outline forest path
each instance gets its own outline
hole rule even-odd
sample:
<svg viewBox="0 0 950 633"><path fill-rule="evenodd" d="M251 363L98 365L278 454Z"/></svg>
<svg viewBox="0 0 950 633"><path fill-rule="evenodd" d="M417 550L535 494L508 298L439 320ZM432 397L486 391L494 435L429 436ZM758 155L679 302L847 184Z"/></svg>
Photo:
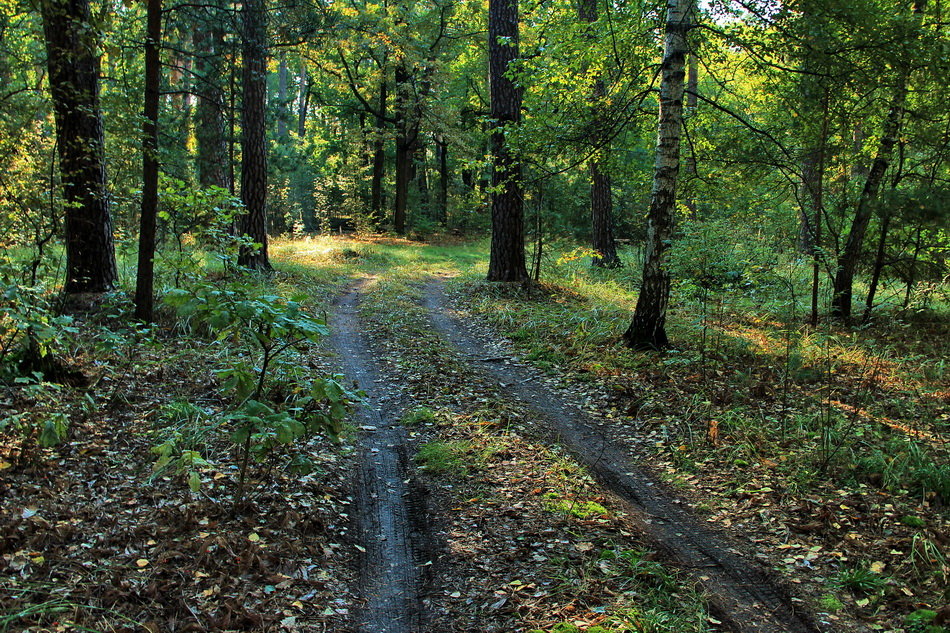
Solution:
<svg viewBox="0 0 950 633"><path fill-rule="evenodd" d="M749 556L741 555L738 544L706 527L644 471L636 467L619 444L604 436L588 416L562 396L547 388L529 368L498 362L512 354L466 328L450 306L442 278L434 278L424 286L423 301L433 328L467 358L467 364L498 384L503 392L520 401L548 424L558 441L574 453L606 487L630 504L648 538L658 547L684 566L711 596L711 607L716 616L738 633L816 632L821 630L804 609L796 607L790 595Z"/></svg>
<svg viewBox="0 0 950 633"><path fill-rule="evenodd" d="M360 633L417 633L423 629L425 619L422 604L423 577L420 571L426 546L423 512L416 502L421 497L413 492L408 469L405 430L399 424L401 409L398 395L379 370L369 343L361 333L357 311L361 290L368 280L364 279L353 283L336 302L331 318L330 343L339 355L343 371L348 380L354 380L367 394L366 400L359 406L356 417L361 429L359 469L354 495L357 528L361 545L360 590L365 602L359 613L357 625Z"/></svg>

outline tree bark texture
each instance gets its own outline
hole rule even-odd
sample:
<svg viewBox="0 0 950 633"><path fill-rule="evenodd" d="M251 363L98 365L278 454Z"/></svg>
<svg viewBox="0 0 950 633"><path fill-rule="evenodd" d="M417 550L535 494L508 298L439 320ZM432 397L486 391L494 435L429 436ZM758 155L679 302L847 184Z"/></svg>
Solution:
<svg viewBox="0 0 950 633"><path fill-rule="evenodd" d="M506 129L519 124L521 116L522 90L507 74L512 62L518 57L518 11L517 0L489 0L489 42L490 111L495 127L491 135L491 151L493 163L491 206L492 214L492 236L489 268L487 277L488 281L524 281L529 278L526 266L524 248L525 242L523 200L521 188L521 163L511 152L505 137Z"/></svg>
<svg viewBox="0 0 950 633"><path fill-rule="evenodd" d="M243 58L242 145L241 196L245 211L241 218L240 229L242 234L251 238L255 243L260 244L259 248L242 247L238 261L239 265L257 270L269 270L266 204L267 188L267 161L265 127L266 121L266 91L267 85L265 11L264 0L246 0L242 11L244 27Z"/></svg>
<svg viewBox="0 0 950 633"><path fill-rule="evenodd" d="M666 34L662 67L656 153L648 221L643 279L633 319L623 338L627 345L635 349L659 349L669 346L669 341L665 328L670 289L670 281L666 253L672 234L680 151L686 54L688 54L688 32L693 26L694 0L667 0Z"/></svg>
<svg viewBox="0 0 950 633"><path fill-rule="evenodd" d="M105 171L104 136L99 97L100 60L96 52L96 36L92 26L88 0L42 0L41 6L48 61L49 81L56 122L57 142L66 218L66 277L64 290L68 294L109 291L114 288L118 278Z"/></svg>
<svg viewBox="0 0 950 633"><path fill-rule="evenodd" d="M872 214L872 204L878 193L884 175L889 165L894 146L897 142L906 103L911 70L910 59L906 53L891 103L884 123L878 148L861 193L844 248L838 258L833 287L831 315L848 323L851 318L854 277L860 260L864 237ZM926 0L914 0L913 11L917 17L921 17L926 7Z"/></svg>
<svg viewBox="0 0 950 633"><path fill-rule="evenodd" d="M592 264L599 267L614 268L621 266L621 261L617 254L612 228L612 197L610 176L605 170L606 157L609 156L609 139L604 132L607 123L601 111L601 104L606 94L606 88L602 79L598 77L595 81L590 97L593 113L591 127L593 131L592 144L597 149L589 162L589 170L591 179L590 198L591 222L591 246L595 253L592 259ZM592 25L597 19L597 0L580 0L578 7L578 16L580 21ZM587 37L592 40L595 36L591 25L586 32Z"/></svg>
<svg viewBox="0 0 950 633"><path fill-rule="evenodd" d="M378 227L383 222L383 183L385 176L385 139L386 115L388 92L388 84L386 76L385 64L381 70L378 106L378 114L375 124L375 134L373 142L373 159L371 185L371 222L374 227Z"/></svg>
<svg viewBox="0 0 950 633"><path fill-rule="evenodd" d="M621 268L622 263L617 253L613 233L612 220L613 210L612 203L611 180L609 174L602 171L602 164L598 159L590 160L591 190L592 248L595 252L591 262L595 266L606 268Z"/></svg>
<svg viewBox="0 0 950 633"><path fill-rule="evenodd" d="M152 321L154 296L153 289L155 244L156 240L156 224L158 208L159 161L158 150L159 145L158 126L161 72L160 57L160 48L162 36L162 0L148 0L147 5L145 53L145 80L143 142L143 177L138 258L135 299L135 318L147 322Z"/></svg>
<svg viewBox="0 0 950 633"><path fill-rule="evenodd" d="M397 131L395 163L395 182L393 222L393 229L398 234L405 234L408 200L409 185L412 178L413 164L418 143L419 122L414 105L416 99L413 94L412 77L410 70L406 67L403 60L396 67L395 74Z"/></svg>
<svg viewBox="0 0 950 633"><path fill-rule="evenodd" d="M437 194L437 198L435 219L442 226L447 225L448 207L448 195L449 179L448 156L448 143L443 136L439 135L436 139L435 144L438 165L439 177L439 188Z"/></svg>
<svg viewBox="0 0 950 633"><path fill-rule="evenodd" d="M224 42L224 31L217 25L222 17L217 9L206 9L206 21L195 28L194 39L196 47L196 67L198 95L196 111L197 173L199 184L204 187L212 186L232 190L228 133L228 122L226 116L226 99L222 69Z"/></svg>

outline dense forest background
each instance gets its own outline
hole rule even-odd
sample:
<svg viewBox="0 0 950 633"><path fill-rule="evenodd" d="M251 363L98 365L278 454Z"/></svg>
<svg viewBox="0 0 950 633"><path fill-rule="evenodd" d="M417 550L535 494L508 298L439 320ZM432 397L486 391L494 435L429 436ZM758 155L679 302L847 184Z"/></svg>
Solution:
<svg viewBox="0 0 950 633"><path fill-rule="evenodd" d="M103 288L131 279L143 205L158 205L160 257L186 235L209 234L245 212L256 220L242 226L252 238L347 228L424 236L443 230L478 236L491 228L490 196L516 178L524 227L497 227L496 233L527 231L536 259L544 241L568 237L591 245L600 263L615 264L614 239L636 245L646 238L652 183L665 6L647 4L543 3L522 5L512 33L495 40L512 54L493 72L514 82L518 117L502 113L489 97L487 7L480 3L217 5L101 5L49 2L36 6L5 4L2 24L3 148L2 201L6 243L34 262L30 276L59 267L63 230L77 240L83 229L68 219L87 213L113 234L123 271L99 271ZM737 283L783 256L813 259L816 310L850 317L854 269L867 276L853 297L869 318L878 302L907 308L930 301L945 269L948 115L943 95L948 61L941 4L921 2L904 5L880 3L711 3L690 14L688 51L679 62L685 79L675 215L676 250L673 278L703 286ZM67 258L71 276L86 267L109 268L110 242L101 236ZM504 127L504 145L518 163L517 176L493 179L493 134ZM155 119L157 148L146 151L158 180L143 175L143 123ZM73 144L89 150L98 167L59 165ZM76 189L85 189L102 207L97 213L84 208ZM93 122L69 122L67 112L85 112ZM53 114L60 108L62 130L57 138ZM157 15L147 33L146 12Z"/></svg>
<svg viewBox="0 0 950 633"><path fill-rule="evenodd" d="M794 612L817 614L804 630L947 631L950 482L950 346L950 39L942 0L636 2L588 0L181 1L0 0L0 495L0 632L23 625L31 630L355 630L368 609L356 569L376 552L358 529L367 456L399 446L401 469L392 474L452 538L414 587L438 631L722 631L708 580L655 554L656 538L628 519L624 496L602 480L600 455L586 455L557 411L592 417L612 451L640 464L696 518L743 542L741 555L782 577ZM727 625L742 631L740 610Z"/></svg>

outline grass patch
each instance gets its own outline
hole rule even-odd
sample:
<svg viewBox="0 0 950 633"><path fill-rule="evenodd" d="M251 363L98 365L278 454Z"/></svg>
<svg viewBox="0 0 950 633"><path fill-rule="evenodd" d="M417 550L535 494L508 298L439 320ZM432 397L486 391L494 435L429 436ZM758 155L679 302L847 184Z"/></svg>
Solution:
<svg viewBox="0 0 950 633"><path fill-rule="evenodd" d="M447 442L437 441L432 441L421 446L415 457L416 463L428 472L435 474L451 474L460 475L466 473L468 469L463 458L470 450L471 446L468 442L458 441Z"/></svg>
<svg viewBox="0 0 950 633"><path fill-rule="evenodd" d="M400 420L401 424L411 427L434 424L437 420L436 413L431 409L427 407L417 407L406 412Z"/></svg>

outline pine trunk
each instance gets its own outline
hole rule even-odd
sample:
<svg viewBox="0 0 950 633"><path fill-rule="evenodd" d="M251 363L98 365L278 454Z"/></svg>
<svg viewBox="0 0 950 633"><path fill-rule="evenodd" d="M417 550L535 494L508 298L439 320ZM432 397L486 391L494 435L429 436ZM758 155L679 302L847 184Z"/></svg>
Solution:
<svg viewBox="0 0 950 633"><path fill-rule="evenodd" d="M267 271L272 268L269 264L266 208L267 168L265 127L267 66L266 61L266 40L264 0L245 0L243 11L244 31L243 54L242 146L241 199L246 211L240 221L240 232L260 245L256 248L245 247L240 250L238 265L257 270Z"/></svg>
<svg viewBox="0 0 950 633"><path fill-rule="evenodd" d="M388 84L386 78L385 64L381 71L381 76L378 106L379 116L376 117L375 130L373 145L373 158L371 188L371 223L375 229L383 222L383 193L382 189L385 176L385 137L387 98Z"/></svg>
<svg viewBox="0 0 950 633"><path fill-rule="evenodd" d="M439 187L437 197L437 203L436 218L439 224L444 227L447 223L448 211L448 192L449 180L448 157L448 144L444 137L440 135L436 140L436 150L438 163L439 177Z"/></svg>
<svg viewBox="0 0 950 633"><path fill-rule="evenodd" d="M49 81L55 116L59 159L66 219L66 277L64 291L68 294L105 292L114 289L118 279L104 162L104 136L99 97L100 58L95 53L97 45L88 0L42 0L41 6L48 61Z"/></svg>
<svg viewBox="0 0 950 633"><path fill-rule="evenodd" d="M688 32L693 26L693 0L667 0L666 33L660 92L660 104L654 173L647 227L646 252L641 289L632 322L623 337L627 345L635 349L660 349L670 345L665 326L670 289L670 281L666 260L666 253L672 233L680 150L686 56L688 52Z"/></svg>
<svg viewBox="0 0 950 633"><path fill-rule="evenodd" d="M521 189L521 164L511 153L505 138L506 129L518 125L521 117L522 91L507 74L510 64L518 57L518 11L517 0L489 0L489 64L491 117L496 126L491 136L491 152L493 159L491 206L492 214L492 236L489 268L487 277L489 281L523 282L529 278L526 266L524 248L525 242L523 200Z"/></svg>
<svg viewBox="0 0 950 633"><path fill-rule="evenodd" d="M399 64L395 70L397 130L395 165L395 194L393 220L393 229L398 234L405 234L409 186L411 180L418 129L411 112L411 75L403 64Z"/></svg>
<svg viewBox="0 0 950 633"><path fill-rule="evenodd" d="M162 4L161 0L147 0L147 27L145 47L145 81L143 143L143 176L139 244L135 299L135 318L148 322L153 318L153 295L154 259L156 236L156 223L158 208L159 163L158 150L158 125L161 70L160 59Z"/></svg>
<svg viewBox="0 0 950 633"><path fill-rule="evenodd" d="M591 179L590 198L591 222L591 246L595 253L592 259L592 264L599 267L612 268L620 267L622 263L617 254L612 228L612 197L610 176L604 169L606 158L609 154L609 140L604 131L608 125L601 111L602 107L601 103L606 95L605 83L599 77L595 80L590 99L594 114L590 127L593 131L591 141L596 150L594 156L589 162L589 170ZM581 0L578 6L578 17L581 22L591 25L597 20L597 0ZM592 25L586 32L587 39L593 40L595 36Z"/></svg>

